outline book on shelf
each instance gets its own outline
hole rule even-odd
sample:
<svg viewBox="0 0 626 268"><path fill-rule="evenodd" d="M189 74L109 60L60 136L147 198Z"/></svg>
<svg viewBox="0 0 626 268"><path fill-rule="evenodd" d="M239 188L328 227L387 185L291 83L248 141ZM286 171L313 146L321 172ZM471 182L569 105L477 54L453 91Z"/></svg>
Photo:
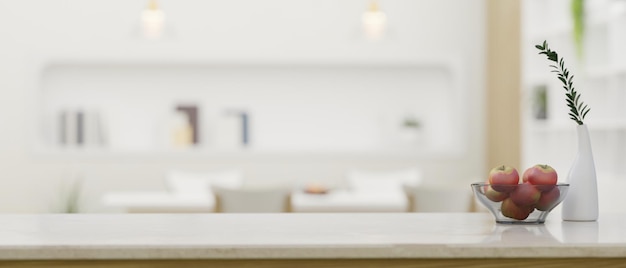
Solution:
<svg viewBox="0 0 626 268"><path fill-rule="evenodd" d="M89 110L77 110L65 109L60 111L58 121L58 142L61 146L66 147L100 146L105 144L104 138L100 115L98 112Z"/></svg>
<svg viewBox="0 0 626 268"><path fill-rule="evenodd" d="M199 112L198 114L199 108L195 105L179 105L176 107L176 111L186 114L186 116L188 123L191 128L191 143L196 145L200 143L199 134Z"/></svg>

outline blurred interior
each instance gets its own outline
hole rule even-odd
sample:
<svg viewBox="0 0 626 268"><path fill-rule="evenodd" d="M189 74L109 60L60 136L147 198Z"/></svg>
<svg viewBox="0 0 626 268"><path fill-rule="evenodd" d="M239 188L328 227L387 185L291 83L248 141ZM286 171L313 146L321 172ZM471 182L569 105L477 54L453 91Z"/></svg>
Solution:
<svg viewBox="0 0 626 268"><path fill-rule="evenodd" d="M576 152L575 125L569 119L559 84L533 46L546 40L568 61L584 100L592 108L588 119L598 174L601 210L620 210L616 184L624 184L622 165L626 159L626 124L621 100L626 100L626 0L573 1L429 0L226 0L100 0L1 0L0 5L0 110L0 168L0 212L7 213L367 212L479 212L468 184L485 180L492 166L507 164L522 170L540 162L554 166L563 182ZM579 19L585 27L579 43L573 36ZM582 5L584 16L577 19L572 5Z"/></svg>

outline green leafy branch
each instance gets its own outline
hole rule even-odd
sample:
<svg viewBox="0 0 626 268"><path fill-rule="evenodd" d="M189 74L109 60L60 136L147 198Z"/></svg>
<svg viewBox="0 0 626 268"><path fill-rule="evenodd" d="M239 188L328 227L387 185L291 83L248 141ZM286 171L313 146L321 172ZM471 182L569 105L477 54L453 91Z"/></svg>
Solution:
<svg viewBox="0 0 626 268"><path fill-rule="evenodd" d="M555 69L550 72L557 73L557 77L564 85L563 87L566 91L566 99L567 105L570 109L569 116L573 120L579 125L583 125L583 121L585 117L590 110L588 106L579 100L581 95L577 93L573 85L573 75L570 76L570 72L565 68L565 64L563 58L559 58L557 52L550 49L546 41L544 41L542 45L536 45L535 47L542 51L538 54L543 54L547 56L548 60L555 62L556 65L551 65L549 66Z"/></svg>

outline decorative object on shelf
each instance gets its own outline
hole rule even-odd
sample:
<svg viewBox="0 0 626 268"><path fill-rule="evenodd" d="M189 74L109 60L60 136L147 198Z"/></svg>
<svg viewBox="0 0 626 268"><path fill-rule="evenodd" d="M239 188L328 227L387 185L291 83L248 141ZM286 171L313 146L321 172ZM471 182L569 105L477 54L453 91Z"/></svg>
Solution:
<svg viewBox="0 0 626 268"><path fill-rule="evenodd" d="M558 56L557 52L550 49L546 41L541 45L536 45L536 48L540 50L540 54L546 55L549 60L555 63L549 66L552 67L558 78L564 85L563 87L566 91L566 101L569 108L569 114L570 118L577 123L578 151L575 159L570 169L567 180L571 186L568 196L563 203L562 214L563 220L574 221L594 221L598 219L598 200L597 181L594 162L588 129L583 121L590 109L580 99L580 95L575 89L573 85L573 75L565 68L565 64L563 58Z"/></svg>
<svg viewBox="0 0 626 268"><path fill-rule="evenodd" d="M172 115L170 119L171 137L172 146L176 148L186 148L190 147L194 144L193 139L193 127L190 121L189 115L187 112L183 111L177 109Z"/></svg>
<svg viewBox="0 0 626 268"><path fill-rule="evenodd" d="M235 116L239 117L241 121L240 128L240 140L242 147L246 147L250 145L250 117L248 112L244 110L230 109L226 110L225 110L223 114L227 116Z"/></svg>
<svg viewBox="0 0 626 268"><path fill-rule="evenodd" d="M542 84L534 87L533 94L533 112L534 118L539 120L543 120L547 119L548 103L547 85Z"/></svg>
<svg viewBox="0 0 626 268"><path fill-rule="evenodd" d="M412 128L417 129L421 127L421 123L420 122L415 116L409 115L407 116L406 116L403 122L403 126L406 128Z"/></svg>
<svg viewBox="0 0 626 268"><path fill-rule="evenodd" d="M378 1L372 0L367 10L363 13L362 18L363 28L365 36L370 40L377 40L381 39L384 35L386 29L386 25L387 19L385 13L381 11L377 2Z"/></svg>
<svg viewBox="0 0 626 268"><path fill-rule="evenodd" d="M191 142L196 145L200 143L199 136L199 115L198 110L199 110L197 105L179 105L176 107L176 111L181 112L186 114L188 119L189 125L191 128Z"/></svg>
<svg viewBox="0 0 626 268"><path fill-rule="evenodd" d="M404 143L417 143L421 139L422 133L422 124L420 120L415 116L409 114L404 117L401 123L400 130L400 137Z"/></svg>
<svg viewBox="0 0 626 268"><path fill-rule="evenodd" d="M64 109L59 112L58 125L58 141L61 146L66 147L80 147L103 146L105 143L101 120L99 112L95 110L83 109L78 109L74 110L70 109Z"/></svg>

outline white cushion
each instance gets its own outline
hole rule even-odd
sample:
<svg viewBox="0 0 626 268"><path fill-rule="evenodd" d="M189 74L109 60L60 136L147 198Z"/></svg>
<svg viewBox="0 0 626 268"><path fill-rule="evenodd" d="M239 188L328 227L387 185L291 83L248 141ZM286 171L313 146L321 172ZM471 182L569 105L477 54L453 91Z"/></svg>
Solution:
<svg viewBox="0 0 626 268"><path fill-rule="evenodd" d="M168 171L166 178L167 187L175 194L190 195L205 195L211 192L211 187L215 185L224 188L236 189L241 187L243 183L241 171L233 170L213 172L192 172L176 170Z"/></svg>
<svg viewBox="0 0 626 268"><path fill-rule="evenodd" d="M378 193L386 192L403 191L403 187L406 185L418 185L422 180L419 170L415 168L409 168L407 169L388 171L376 171L354 170L349 171L347 175L348 186L352 189L357 191L380 192Z"/></svg>
<svg viewBox="0 0 626 268"><path fill-rule="evenodd" d="M342 189L333 190L326 194L309 194L301 192L294 192L291 196L291 207L293 212L406 212L409 207L409 201L404 193L399 191L393 191L389 193L380 194L372 192L354 191Z"/></svg>
<svg viewBox="0 0 626 268"><path fill-rule="evenodd" d="M108 209L114 209L114 211L118 211L138 213L138 212L147 213L181 213L204 212L211 212L215 211L215 197L212 195L178 195L166 192L133 191L135 192L110 192L103 195L102 201L104 206Z"/></svg>

